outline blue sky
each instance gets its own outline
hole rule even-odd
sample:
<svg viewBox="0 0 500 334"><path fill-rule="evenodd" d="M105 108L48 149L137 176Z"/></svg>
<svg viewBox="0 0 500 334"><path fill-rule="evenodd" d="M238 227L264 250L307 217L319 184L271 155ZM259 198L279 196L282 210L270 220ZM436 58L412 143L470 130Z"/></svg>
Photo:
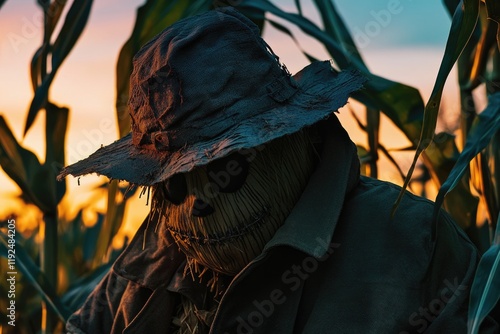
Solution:
<svg viewBox="0 0 500 334"><path fill-rule="evenodd" d="M401 0L397 1L383 0L372 0L368 1L354 0L336 0L334 2L343 16L346 22L352 31L356 28L364 30L368 22L376 20L374 14L388 9L392 6L401 11L397 14L392 14L390 24L385 27L376 42L376 47L420 45L440 45L445 44L450 25L450 18L446 11L441 1L433 0Z"/></svg>

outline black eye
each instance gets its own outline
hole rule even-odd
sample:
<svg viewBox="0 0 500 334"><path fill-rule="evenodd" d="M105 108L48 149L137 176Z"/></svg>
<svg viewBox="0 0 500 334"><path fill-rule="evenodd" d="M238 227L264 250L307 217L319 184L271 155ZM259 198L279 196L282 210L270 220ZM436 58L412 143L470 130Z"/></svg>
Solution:
<svg viewBox="0 0 500 334"><path fill-rule="evenodd" d="M166 199L175 205L181 204L185 199L187 195L187 184L184 175L180 174L176 174L171 177L165 182L165 191L164 191Z"/></svg>
<svg viewBox="0 0 500 334"><path fill-rule="evenodd" d="M229 193L234 192L241 188L245 182L248 174L249 167L249 163L245 157L245 156L239 153L233 153L225 157L214 161L207 165L206 170L209 179L216 189L223 193Z"/></svg>

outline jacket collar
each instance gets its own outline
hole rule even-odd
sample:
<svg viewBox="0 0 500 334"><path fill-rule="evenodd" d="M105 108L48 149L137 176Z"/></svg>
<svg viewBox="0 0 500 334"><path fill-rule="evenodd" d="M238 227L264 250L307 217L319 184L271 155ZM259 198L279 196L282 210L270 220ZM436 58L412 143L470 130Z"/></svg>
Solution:
<svg viewBox="0 0 500 334"><path fill-rule="evenodd" d="M302 195L283 225L265 247L264 252L276 246L283 245L292 247L317 258L322 257L331 247L330 243L347 193L355 187L359 180L359 162L356 152L356 148L337 118L333 117L319 125L321 134L323 138L323 148L320 162L310 179Z"/></svg>
<svg viewBox="0 0 500 334"><path fill-rule="evenodd" d="M323 148L320 161L302 195L283 225L265 247L263 253L277 246L290 246L312 256L320 258L329 250L331 241L346 195L359 182L359 163L356 152L356 148L336 117L332 116L327 121L317 124L323 138ZM115 262L113 269L118 275L147 287L154 289L161 284L166 284L184 267L185 257L168 233L158 233L157 224L161 219L155 213L150 213L143 223L127 248Z"/></svg>

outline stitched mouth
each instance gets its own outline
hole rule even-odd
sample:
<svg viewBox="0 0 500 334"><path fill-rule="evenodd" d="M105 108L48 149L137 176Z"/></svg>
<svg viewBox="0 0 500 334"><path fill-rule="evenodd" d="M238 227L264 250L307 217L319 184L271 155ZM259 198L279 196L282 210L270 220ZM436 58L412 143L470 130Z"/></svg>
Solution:
<svg viewBox="0 0 500 334"><path fill-rule="evenodd" d="M269 215L269 208L266 207L252 217L253 219L249 222L241 223L224 231L214 233L203 236L197 236L192 233L194 232L178 229L168 225L167 228L175 237L187 242L194 242L200 244L217 244L230 242L235 239L242 237L261 227L265 222L264 218Z"/></svg>

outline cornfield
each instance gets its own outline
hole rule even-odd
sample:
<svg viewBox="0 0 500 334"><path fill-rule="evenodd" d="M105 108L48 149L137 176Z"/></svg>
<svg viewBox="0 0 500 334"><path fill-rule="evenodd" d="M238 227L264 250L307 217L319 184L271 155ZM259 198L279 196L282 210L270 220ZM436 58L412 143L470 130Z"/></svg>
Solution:
<svg viewBox="0 0 500 334"><path fill-rule="evenodd" d="M362 105L363 112L351 113L355 121L366 135L366 144L358 144L358 151L364 173L379 178L380 156L385 156L401 174L404 189L420 183L423 197L428 184L438 189L435 207L447 210L475 244L482 255L471 291L468 332L476 334L481 323L497 304L500 297L500 131L500 2L493 0L444 0L442 4L451 17L450 30L430 97L425 102L417 89L372 73L365 62L356 41L332 0L311 0L318 11L313 15L304 11L300 0L294 0L295 10L284 9L269 0L190 0L147 0L137 10L132 33L119 52L116 67L116 120L121 137L130 132L127 104L132 58L139 48L163 29L180 19L231 4L260 26L274 29L293 38L306 58L314 62L313 52L303 49L294 34L296 28L322 45L339 70L358 70L368 79L365 88L351 97ZM0 284L0 333L45 333L62 332L64 322L84 301L126 245L118 249L111 244L122 224L128 200L140 192L126 184L113 181L100 185L95 191L95 197L106 198L106 212L97 213L96 223L90 227L83 225L83 206L75 217L67 218L61 203L67 191L66 182L56 182L56 175L67 162L66 141L70 109L61 106L51 98L50 91L57 74L87 25L93 4L92 0L57 1L37 0L43 19L42 43L33 55L29 68L33 95L28 108L23 134L27 134L38 118L44 117L46 155L42 161L34 152L23 146L10 127L6 117L0 114L0 164L6 174L20 188L23 202L37 207L43 217L35 234L25 235L16 232L13 216L3 217L0 223L0 265L2 274L17 271L15 286L15 327L9 325L10 282L2 277ZM456 69L459 91L460 123L458 133L436 132L436 125L444 110L441 102L449 74ZM394 154L382 144L380 125L384 114L412 145L400 149L412 153L413 161L409 170L401 169ZM477 106L477 95L484 95L488 105L481 111ZM418 177L411 177L419 169ZM5 1L0 0L0 11ZM312 19L315 14L320 22Z"/></svg>

